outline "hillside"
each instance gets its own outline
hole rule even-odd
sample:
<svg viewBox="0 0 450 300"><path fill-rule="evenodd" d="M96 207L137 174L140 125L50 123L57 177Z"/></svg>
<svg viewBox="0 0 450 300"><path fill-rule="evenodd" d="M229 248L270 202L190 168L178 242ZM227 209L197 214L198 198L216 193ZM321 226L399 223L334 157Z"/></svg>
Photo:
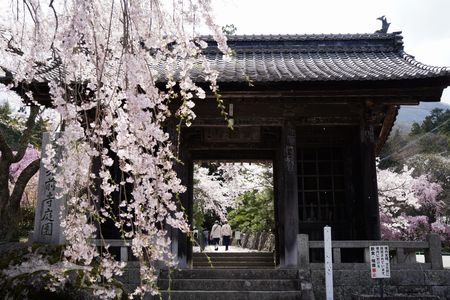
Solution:
<svg viewBox="0 0 450 300"><path fill-rule="evenodd" d="M406 106L401 106L397 119L394 126L397 129L404 132L409 132L411 126L413 122L419 123L423 121L427 115L429 115L431 111L435 108L450 109L450 105L445 103L439 102L423 102L419 105Z"/></svg>

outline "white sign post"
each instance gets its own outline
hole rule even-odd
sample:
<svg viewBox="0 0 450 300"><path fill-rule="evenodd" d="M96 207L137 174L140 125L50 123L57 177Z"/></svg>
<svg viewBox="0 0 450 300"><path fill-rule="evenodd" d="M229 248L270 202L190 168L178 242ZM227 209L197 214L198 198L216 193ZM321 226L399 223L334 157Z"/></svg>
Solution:
<svg viewBox="0 0 450 300"><path fill-rule="evenodd" d="M383 278L390 278L390 270L389 251L389 247L384 245L380 246L370 246L369 248L370 254L370 258L371 278L380 280L380 293L382 299L384 295L383 282Z"/></svg>
<svg viewBox="0 0 450 300"><path fill-rule="evenodd" d="M326 300L333 300L334 297L333 292L333 277L332 254L332 250L331 231L331 227L325 225L324 230L324 243L325 265L325 278L326 296Z"/></svg>

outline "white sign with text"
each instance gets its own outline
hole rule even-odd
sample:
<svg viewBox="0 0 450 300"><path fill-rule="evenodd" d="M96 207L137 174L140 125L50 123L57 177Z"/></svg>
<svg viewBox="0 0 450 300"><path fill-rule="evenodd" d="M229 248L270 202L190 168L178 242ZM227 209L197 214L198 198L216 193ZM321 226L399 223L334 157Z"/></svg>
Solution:
<svg viewBox="0 0 450 300"><path fill-rule="evenodd" d="M370 246L369 250L370 252L371 275L371 278L390 278L390 273L389 250L389 246Z"/></svg>

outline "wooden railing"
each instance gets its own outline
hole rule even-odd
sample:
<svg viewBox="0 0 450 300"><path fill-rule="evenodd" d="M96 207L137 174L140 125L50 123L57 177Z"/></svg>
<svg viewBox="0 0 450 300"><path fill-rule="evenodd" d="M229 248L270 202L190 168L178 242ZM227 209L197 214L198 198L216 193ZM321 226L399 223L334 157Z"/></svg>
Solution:
<svg viewBox="0 0 450 300"><path fill-rule="evenodd" d="M334 269L357 268L369 268L369 246L384 245L389 246L390 252L390 256L391 268L396 269L412 269L416 268L425 269L443 269L443 264L441 252L442 251L440 237L436 234L429 234L426 241L378 241L370 240L332 241L333 265ZM310 250L315 249L323 249L324 245L324 241L309 241L308 235L302 234L297 235L298 255L298 260L299 268L323 268L324 264L310 261ZM364 249L364 262L356 263L342 263L341 249ZM425 256L425 263L417 263L415 255L419 251L424 252Z"/></svg>

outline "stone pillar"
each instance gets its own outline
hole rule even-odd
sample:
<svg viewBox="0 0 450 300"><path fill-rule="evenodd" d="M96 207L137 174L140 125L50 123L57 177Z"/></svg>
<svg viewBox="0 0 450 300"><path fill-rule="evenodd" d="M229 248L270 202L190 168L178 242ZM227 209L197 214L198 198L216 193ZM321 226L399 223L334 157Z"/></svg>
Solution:
<svg viewBox="0 0 450 300"><path fill-rule="evenodd" d="M432 233L434 234L428 234L426 238L429 244L429 248L425 250L425 261L429 263L431 263L431 268L434 270L439 270L443 269L442 251L442 247L440 237L438 234Z"/></svg>
<svg viewBox="0 0 450 300"><path fill-rule="evenodd" d="M361 161L362 199L364 211L365 231L365 238L371 240L380 240L381 236L380 231L380 224L379 207L377 183L376 165L375 156L375 138L371 112L369 110L364 114L360 130L361 141L360 146Z"/></svg>
<svg viewBox="0 0 450 300"><path fill-rule="evenodd" d="M38 243L53 244L63 244L65 241L61 224L61 219L64 218L64 212L66 201L65 197L57 197L58 191L55 184L54 174L45 168L41 159L38 186L38 196L36 206L34 226L33 241ZM45 158L47 156L45 150L47 144L51 143L49 133L43 133L41 158ZM56 160L61 153L57 151Z"/></svg>
<svg viewBox="0 0 450 300"><path fill-rule="evenodd" d="M309 251L309 236L306 234L298 234L297 236L298 250L298 265L300 269L309 269L310 262Z"/></svg>
<svg viewBox="0 0 450 300"><path fill-rule="evenodd" d="M297 170L296 132L296 129L292 122L286 121L283 128L282 137L282 174L280 174L282 178L282 182L281 186L283 198L279 200L283 201L283 216L285 218L279 221L283 223L284 231L284 267L289 268L296 268L297 266L298 255L297 250L297 235L299 230L298 199Z"/></svg>

